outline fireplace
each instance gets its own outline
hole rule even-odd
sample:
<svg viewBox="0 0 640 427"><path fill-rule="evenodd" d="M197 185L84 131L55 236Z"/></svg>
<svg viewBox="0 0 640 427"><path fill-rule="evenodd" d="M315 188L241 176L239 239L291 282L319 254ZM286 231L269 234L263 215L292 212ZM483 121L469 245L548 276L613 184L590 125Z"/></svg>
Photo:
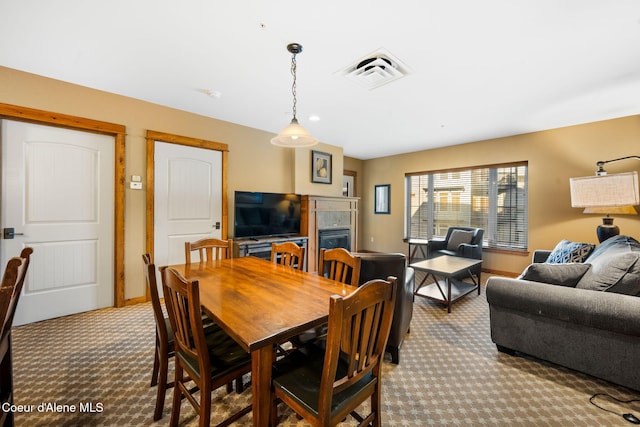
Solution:
<svg viewBox="0 0 640 427"><path fill-rule="evenodd" d="M343 248L347 250L351 250L351 232L350 228L341 228L337 229L331 228L333 229L322 229L318 230L318 249L323 249Z"/></svg>
<svg viewBox="0 0 640 427"><path fill-rule="evenodd" d="M307 257L307 272L317 272L317 263L319 259L320 248L330 249L329 248L341 247L349 251L357 251L358 233L358 198L348 197L335 197L302 195L301 208L301 236L308 236Z"/></svg>

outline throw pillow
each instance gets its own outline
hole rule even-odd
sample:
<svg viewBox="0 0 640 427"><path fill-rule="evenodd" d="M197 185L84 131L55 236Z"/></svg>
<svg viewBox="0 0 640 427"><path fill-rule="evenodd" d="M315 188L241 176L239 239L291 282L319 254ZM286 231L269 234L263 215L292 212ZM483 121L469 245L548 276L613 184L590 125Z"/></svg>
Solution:
<svg viewBox="0 0 640 427"><path fill-rule="evenodd" d="M457 251L459 245L464 244L470 244L473 238L473 231L457 230L453 230L449 238L447 246L447 250Z"/></svg>
<svg viewBox="0 0 640 427"><path fill-rule="evenodd" d="M526 280L551 284L569 287L575 287L580 280L590 268L589 264L578 263L558 264L536 263L529 265L520 278Z"/></svg>
<svg viewBox="0 0 640 427"><path fill-rule="evenodd" d="M593 270L597 272L599 264L608 264L608 258L613 257L630 252L640 252L640 242L631 237L623 235L619 235L610 238L598 245L585 262L593 264Z"/></svg>
<svg viewBox="0 0 640 427"><path fill-rule="evenodd" d="M563 240L558 243L545 262L549 264L570 263L580 263L584 262L594 249L596 245L577 242L572 242L568 240Z"/></svg>
<svg viewBox="0 0 640 427"><path fill-rule="evenodd" d="M611 292L637 296L640 296L640 253L634 252L630 252L625 254L609 258L607 264L601 266L597 269L592 269L585 274L579 281L576 287L582 289L586 289Z"/></svg>

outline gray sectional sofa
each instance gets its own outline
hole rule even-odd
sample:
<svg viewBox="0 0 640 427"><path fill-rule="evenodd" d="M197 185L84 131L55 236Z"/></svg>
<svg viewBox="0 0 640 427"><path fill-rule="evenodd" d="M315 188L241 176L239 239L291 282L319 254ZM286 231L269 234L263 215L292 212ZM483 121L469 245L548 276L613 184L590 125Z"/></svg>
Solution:
<svg viewBox="0 0 640 427"><path fill-rule="evenodd" d="M629 236L615 236L596 247L569 242L564 247L567 257L562 263L562 248L552 251L536 251L533 262L519 278L492 277L487 281L486 294L490 309L491 338L499 350L511 354L520 352L570 368L635 390L640 392L640 370L637 365L640 360L640 243ZM572 257L581 251L583 256L589 255L583 261ZM553 263L543 261L553 256ZM571 243L577 250L571 253Z"/></svg>

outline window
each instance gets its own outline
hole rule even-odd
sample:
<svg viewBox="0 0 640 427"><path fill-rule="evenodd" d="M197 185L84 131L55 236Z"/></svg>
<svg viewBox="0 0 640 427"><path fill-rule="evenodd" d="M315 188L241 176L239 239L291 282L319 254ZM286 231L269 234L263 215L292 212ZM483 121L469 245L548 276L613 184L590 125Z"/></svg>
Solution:
<svg viewBox="0 0 640 427"><path fill-rule="evenodd" d="M427 239L444 237L449 226L462 226L475 227L484 229L484 247L522 250L527 249L527 197L528 167L526 162L516 164L498 165L468 169L407 174L406 179L406 234L408 238L418 238Z"/></svg>

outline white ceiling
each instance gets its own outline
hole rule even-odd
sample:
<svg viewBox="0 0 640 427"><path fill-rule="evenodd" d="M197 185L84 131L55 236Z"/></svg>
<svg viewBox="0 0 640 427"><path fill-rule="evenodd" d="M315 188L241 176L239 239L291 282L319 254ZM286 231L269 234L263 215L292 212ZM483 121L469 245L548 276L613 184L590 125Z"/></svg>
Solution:
<svg viewBox="0 0 640 427"><path fill-rule="evenodd" d="M298 121L322 142L343 147L345 155L366 159L631 115L640 113L640 0L411 0L326 0L313 2L297 0L100 0L0 0L0 65L143 100L276 133L290 121L292 106L290 60L286 45L291 42L303 44L304 52L298 55ZM409 70L408 76L372 90L366 90L345 77L340 71L381 48L395 57ZM220 92L220 98L206 96L205 90ZM320 116L320 121L309 121L310 114Z"/></svg>

